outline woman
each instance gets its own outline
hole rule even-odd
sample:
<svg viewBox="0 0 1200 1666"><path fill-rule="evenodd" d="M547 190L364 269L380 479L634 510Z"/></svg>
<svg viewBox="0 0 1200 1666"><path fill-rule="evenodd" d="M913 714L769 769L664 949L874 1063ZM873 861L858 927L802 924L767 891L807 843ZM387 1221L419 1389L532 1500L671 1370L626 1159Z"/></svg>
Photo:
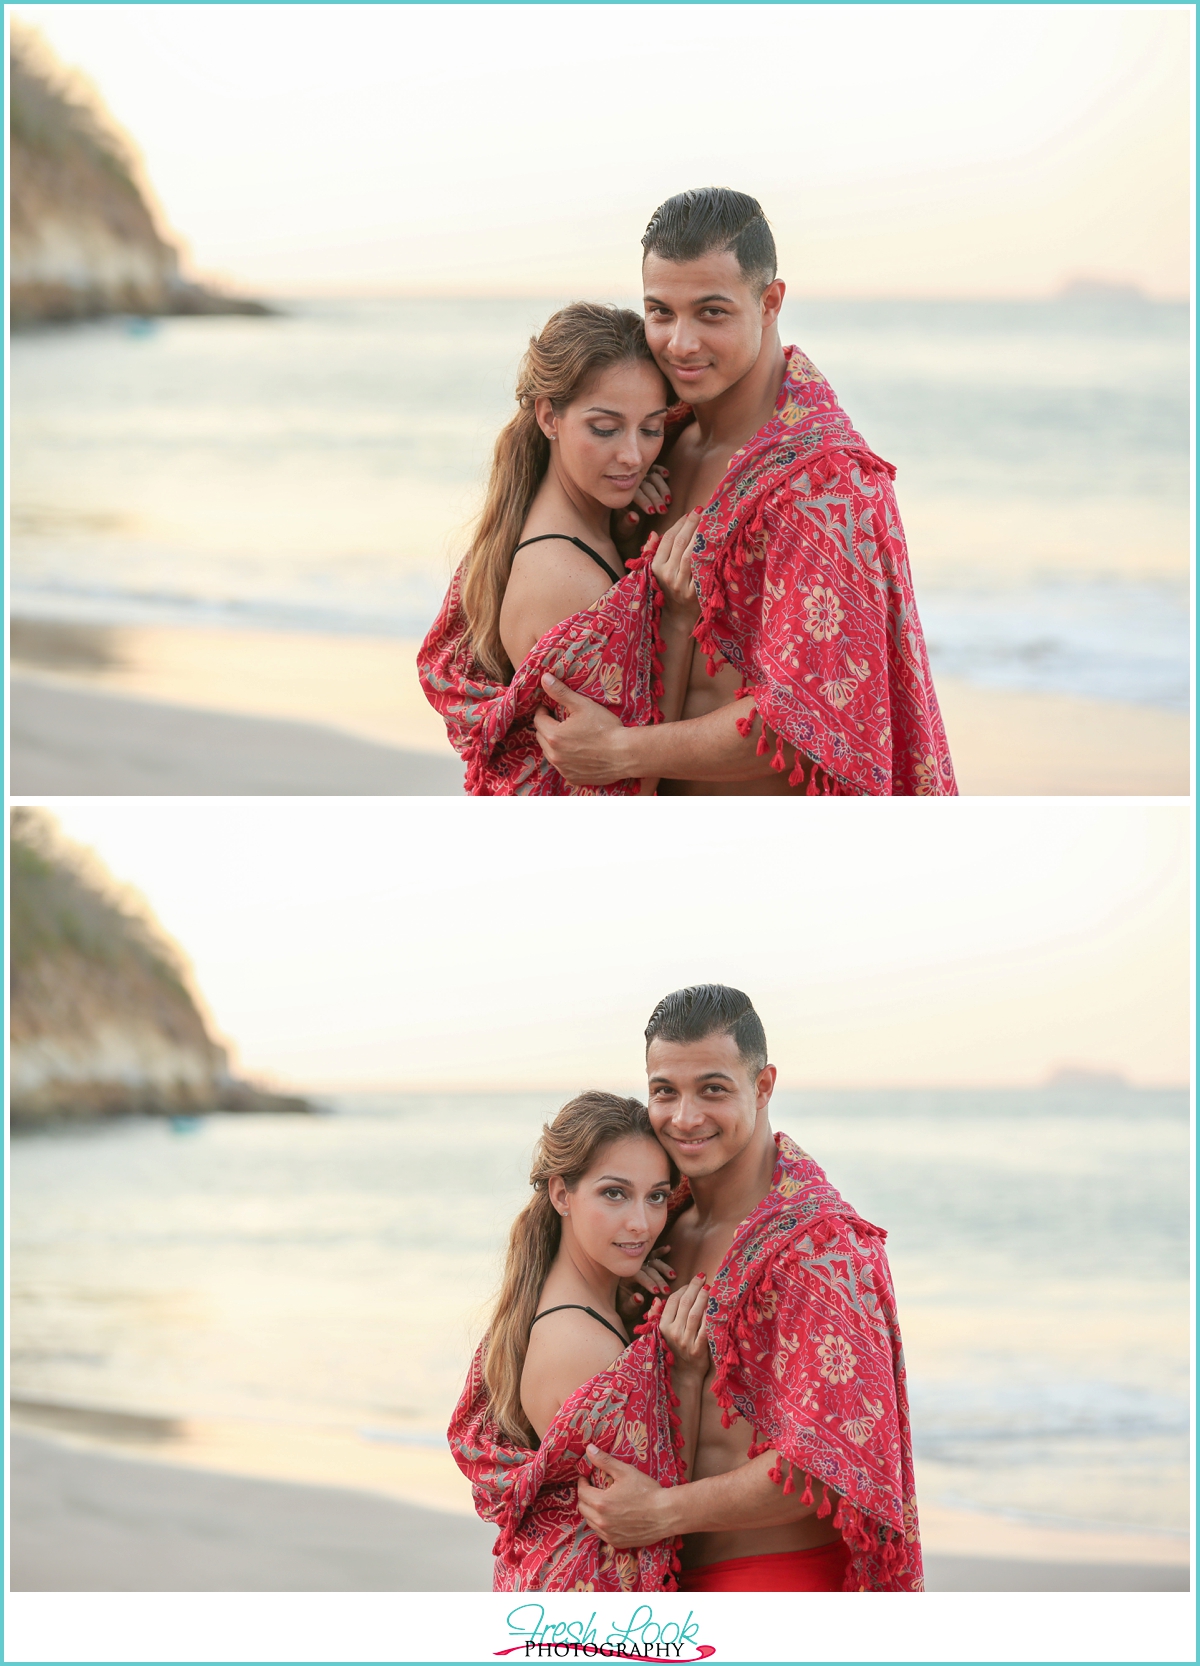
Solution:
<svg viewBox="0 0 1200 1666"><path fill-rule="evenodd" d="M681 714L700 609L688 554L699 516L688 515L660 540L655 534L640 557L629 541L642 523L669 503L665 470L656 467L672 395L647 346L641 318L629 310L581 302L555 313L529 347L517 382L517 411L497 440L486 500L471 546L417 660L427 695L446 720L451 739L468 764L467 791L482 794L572 792L542 758L530 718L541 700L540 677L547 670L618 711L626 723L671 721ZM653 791L653 783L625 783L620 791Z"/></svg>
<svg viewBox="0 0 1200 1666"><path fill-rule="evenodd" d="M589 1443L636 1466L662 1486L688 1480L698 1431L701 1390L710 1361L704 1317L707 1294L702 1277L669 1297L631 1343L618 1309L618 1286L639 1271L664 1226L675 1173L639 1101L591 1091L569 1102L543 1130L530 1171L534 1195L512 1227L502 1285L488 1333L477 1353L448 1434L454 1457L471 1480L479 1515L499 1526L494 1584L500 1590L653 1590L674 1587L677 1541L615 1552L586 1527L577 1509L576 1484L582 1474L602 1484L583 1458Z"/></svg>

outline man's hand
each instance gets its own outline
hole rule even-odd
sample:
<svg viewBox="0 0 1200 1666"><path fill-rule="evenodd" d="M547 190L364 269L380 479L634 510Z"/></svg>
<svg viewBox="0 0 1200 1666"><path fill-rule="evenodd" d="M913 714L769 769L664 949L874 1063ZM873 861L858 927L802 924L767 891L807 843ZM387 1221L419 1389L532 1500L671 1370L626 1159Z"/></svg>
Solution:
<svg viewBox="0 0 1200 1666"><path fill-rule="evenodd" d="M632 773L624 760L625 730L617 717L605 707L573 691L547 672L540 681L549 698L566 710L567 717L559 722L544 707L535 711L533 721L543 753L569 784L574 786L605 785L628 778Z"/></svg>
<svg viewBox="0 0 1200 1666"><path fill-rule="evenodd" d="M690 632L700 618L701 608L693 577L691 558L694 541L700 518L700 511L692 511L662 536L654 532L647 544L647 551L652 550L652 571L664 596L664 613Z"/></svg>
<svg viewBox="0 0 1200 1666"><path fill-rule="evenodd" d="M586 1457L593 1466L612 1478L612 1486L601 1490L580 1479L577 1489L580 1513L589 1527L615 1549L623 1550L656 1543L673 1531L665 1522L665 1509L671 1490L662 1488L636 1468L612 1457L589 1444Z"/></svg>

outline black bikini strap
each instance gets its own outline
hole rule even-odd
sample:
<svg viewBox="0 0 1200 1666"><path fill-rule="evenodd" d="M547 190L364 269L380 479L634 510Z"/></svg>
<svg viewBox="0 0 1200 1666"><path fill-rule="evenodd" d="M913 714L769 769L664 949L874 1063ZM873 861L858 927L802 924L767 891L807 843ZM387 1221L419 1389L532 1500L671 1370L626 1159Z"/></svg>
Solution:
<svg viewBox="0 0 1200 1666"><path fill-rule="evenodd" d="M602 1316L590 1307L579 1304L561 1304L558 1306L544 1310L536 1315L531 1322L531 1326L541 1318L552 1313L569 1309L584 1311L608 1329L622 1341L623 1345L628 1345L630 1339Z"/></svg>
<svg viewBox="0 0 1200 1666"><path fill-rule="evenodd" d="M540 541L555 540L569 541L592 558L615 582L619 582L621 575L617 574L602 557L582 540L571 535L561 534L546 534L525 540L514 549L513 555L523 548Z"/></svg>

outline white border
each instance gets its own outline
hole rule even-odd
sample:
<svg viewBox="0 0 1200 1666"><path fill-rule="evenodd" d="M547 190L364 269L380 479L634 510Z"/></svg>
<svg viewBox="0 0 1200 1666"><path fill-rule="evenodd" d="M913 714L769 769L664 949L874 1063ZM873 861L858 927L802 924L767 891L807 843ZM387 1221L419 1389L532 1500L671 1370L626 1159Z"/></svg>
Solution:
<svg viewBox="0 0 1200 1666"><path fill-rule="evenodd" d="M35 1662L522 1662L527 1656L505 1621L517 1605L545 1604L548 1619L588 1621L594 1612L597 1642L628 1625L638 1610L653 1610L653 1623L693 1620L695 1641L713 1646L712 1666L735 1662L998 1661L1174 1662L1195 1660L1193 1599L1190 1593L879 1594L848 1600L839 1594L763 1594L554 1595L475 1593L236 1594L16 1593L10 1596L7 1660ZM695 1646L677 1658L673 1651L657 1658L696 1660ZM519 1653L500 1654L516 1641Z"/></svg>

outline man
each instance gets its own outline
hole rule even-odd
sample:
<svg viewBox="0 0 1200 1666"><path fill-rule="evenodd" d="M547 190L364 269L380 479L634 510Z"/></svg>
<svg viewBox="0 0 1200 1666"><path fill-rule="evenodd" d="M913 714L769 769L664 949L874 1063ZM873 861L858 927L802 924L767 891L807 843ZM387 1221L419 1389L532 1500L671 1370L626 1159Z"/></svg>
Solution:
<svg viewBox="0 0 1200 1666"><path fill-rule="evenodd" d="M702 1272L712 1288L706 1319L714 1363L706 1383L691 1482L662 1489L638 1469L588 1447L589 1460L613 1479L604 1490L579 1482L579 1506L586 1523L617 1550L683 1535L681 1589L692 1590L922 1589L923 1583L911 1460L903 1358L882 1234L841 1199L816 1164L785 1135L772 1136L767 1113L776 1078L760 1021L746 995L717 984L678 990L658 1004L646 1030L650 1113L657 1135L687 1180L691 1200L669 1227L667 1251L678 1288Z"/></svg>
<svg viewBox="0 0 1200 1666"><path fill-rule="evenodd" d="M915 606L890 466L872 454L838 405L830 386L798 349L781 346L777 324L786 286L777 276L774 240L758 202L742 193L714 188L681 193L658 208L643 239L646 332L654 358L692 414L667 456L671 507L655 528L665 531L697 505L707 504L692 548L702 612L693 671L681 722L624 728L618 716L547 674L542 686L565 717L541 710L534 719L547 759L572 786L601 786L627 778L660 777L660 793L713 794L848 792L858 794L954 794L954 777Z"/></svg>

